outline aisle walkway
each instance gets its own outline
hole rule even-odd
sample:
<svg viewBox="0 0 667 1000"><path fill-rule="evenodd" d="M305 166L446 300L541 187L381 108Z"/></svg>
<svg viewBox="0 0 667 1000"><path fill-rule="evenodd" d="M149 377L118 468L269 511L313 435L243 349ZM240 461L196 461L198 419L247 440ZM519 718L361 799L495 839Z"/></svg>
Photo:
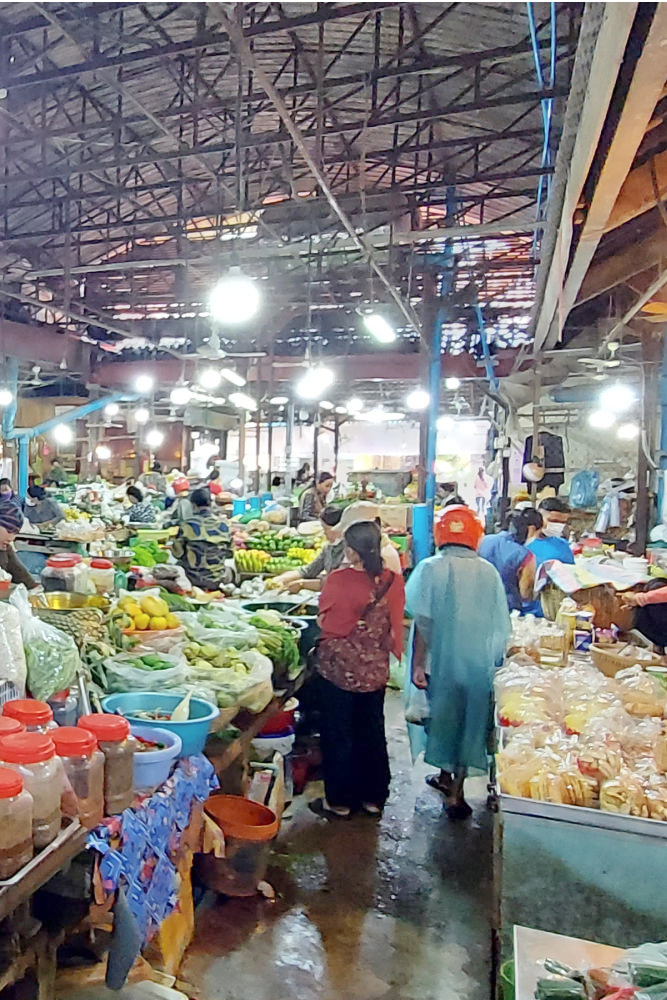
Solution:
<svg viewBox="0 0 667 1000"><path fill-rule="evenodd" d="M294 820L283 826L269 877L279 896L275 904L252 900L205 901L197 912L197 933L181 972L181 978L193 986L201 1000L453 1000L490 1000L491 816L485 810L485 782L471 782L473 820L460 825L451 824L443 814L439 796L423 784L424 766L412 770L398 696L391 694L388 708L389 734L393 776L392 795L381 824L363 818L344 823L328 823L303 808L301 796Z"/></svg>

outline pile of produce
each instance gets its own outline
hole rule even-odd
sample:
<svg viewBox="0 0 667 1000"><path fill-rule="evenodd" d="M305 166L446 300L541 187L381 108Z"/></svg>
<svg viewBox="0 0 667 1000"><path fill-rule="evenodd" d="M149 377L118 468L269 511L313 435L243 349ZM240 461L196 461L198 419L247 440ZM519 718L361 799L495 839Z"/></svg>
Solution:
<svg viewBox="0 0 667 1000"><path fill-rule="evenodd" d="M260 640L257 648L271 659L277 671L286 671L288 676L292 676L298 669L300 661L297 631L285 621L277 611L268 609L256 612L249 620L249 624L257 628Z"/></svg>
<svg viewBox="0 0 667 1000"><path fill-rule="evenodd" d="M538 979L534 995L535 1000L667 1000L667 943L652 943L646 943L622 953L612 966L589 967L585 965L573 968L547 956L541 961L545 974Z"/></svg>
<svg viewBox="0 0 667 1000"><path fill-rule="evenodd" d="M130 546L134 554L133 564L145 567L152 567L158 564L162 564L167 562L169 558L167 550L161 547L154 541L141 541L135 540Z"/></svg>
<svg viewBox="0 0 667 1000"><path fill-rule="evenodd" d="M276 574L299 568L310 563L321 549L321 537L302 538L296 530L288 528L274 529L266 521L256 521L247 526L247 530L237 529L234 534L234 552L236 567L243 573L261 573Z"/></svg>
<svg viewBox="0 0 667 1000"><path fill-rule="evenodd" d="M120 627L135 631L159 631L179 628L181 623L177 617L170 611L169 606L163 598L151 595L141 596L139 592L120 599L117 606L119 611L128 619L127 624Z"/></svg>
<svg viewBox="0 0 667 1000"><path fill-rule="evenodd" d="M613 679L603 675L589 663L574 662L564 669L543 669L519 655L498 672L495 682L498 719L505 728L503 747L496 757L501 788L506 794L561 804L589 807L651 819L667 820L667 729L663 720L667 712L667 693L659 680L637 666L619 672Z"/></svg>
<svg viewBox="0 0 667 1000"><path fill-rule="evenodd" d="M202 670L207 670L211 668L222 669L229 669L243 675L248 675L249 669L241 658L239 651L233 647L220 648L212 643L201 643L190 641L184 647L183 651L185 656L192 668Z"/></svg>

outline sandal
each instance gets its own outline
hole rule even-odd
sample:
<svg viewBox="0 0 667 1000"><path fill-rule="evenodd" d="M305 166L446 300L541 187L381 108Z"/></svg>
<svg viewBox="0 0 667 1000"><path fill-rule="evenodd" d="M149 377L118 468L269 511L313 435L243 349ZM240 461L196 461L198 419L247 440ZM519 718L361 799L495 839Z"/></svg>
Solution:
<svg viewBox="0 0 667 1000"><path fill-rule="evenodd" d="M309 803L308 808L317 815L323 818L341 820L349 820L351 814L349 809L345 812L340 812L330 808L328 804L324 798L319 798Z"/></svg>
<svg viewBox="0 0 667 1000"><path fill-rule="evenodd" d="M374 819L378 819L382 818L383 808L373 803L362 803L361 807L363 812L368 816Z"/></svg>
<svg viewBox="0 0 667 1000"><path fill-rule="evenodd" d="M451 791L451 775L449 780L442 781L439 773L435 773L426 777L425 781L427 785L447 797Z"/></svg>

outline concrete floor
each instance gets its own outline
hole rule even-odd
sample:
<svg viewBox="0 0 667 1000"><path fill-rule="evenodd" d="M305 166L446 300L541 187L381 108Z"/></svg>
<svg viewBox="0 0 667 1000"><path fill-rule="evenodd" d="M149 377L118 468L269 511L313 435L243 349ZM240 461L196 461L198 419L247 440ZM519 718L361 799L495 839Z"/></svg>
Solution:
<svg viewBox="0 0 667 1000"><path fill-rule="evenodd" d="M443 813L441 796L425 786L423 778L429 770L422 765L412 768L398 694L389 694L387 716L393 778L391 796L381 823L362 818L332 823L314 816L304 805L322 790L313 784L295 802L292 820L284 822L267 878L278 892L274 904L259 899L231 900L208 897L197 910L197 932L181 971L181 979L192 985L203 1000L415 1000L490 1000L491 817L485 808L486 784L480 779L469 782L467 796L475 811L472 820L452 825Z"/></svg>

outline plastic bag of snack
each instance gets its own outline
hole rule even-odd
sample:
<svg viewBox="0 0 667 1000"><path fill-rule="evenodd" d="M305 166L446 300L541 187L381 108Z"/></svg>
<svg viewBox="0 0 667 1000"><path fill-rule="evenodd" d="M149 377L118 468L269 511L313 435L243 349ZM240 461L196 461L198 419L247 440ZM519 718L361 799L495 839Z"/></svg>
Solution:
<svg viewBox="0 0 667 1000"><path fill-rule="evenodd" d="M643 670L640 666L636 665L619 672L615 677L616 687L620 698L626 710L632 715L641 717L650 716L663 717L666 705L665 690L657 679Z"/></svg>
<svg viewBox="0 0 667 1000"><path fill-rule="evenodd" d="M600 810L628 815L649 818L649 809L643 784L633 773L624 768L618 776L602 783L600 790Z"/></svg>

